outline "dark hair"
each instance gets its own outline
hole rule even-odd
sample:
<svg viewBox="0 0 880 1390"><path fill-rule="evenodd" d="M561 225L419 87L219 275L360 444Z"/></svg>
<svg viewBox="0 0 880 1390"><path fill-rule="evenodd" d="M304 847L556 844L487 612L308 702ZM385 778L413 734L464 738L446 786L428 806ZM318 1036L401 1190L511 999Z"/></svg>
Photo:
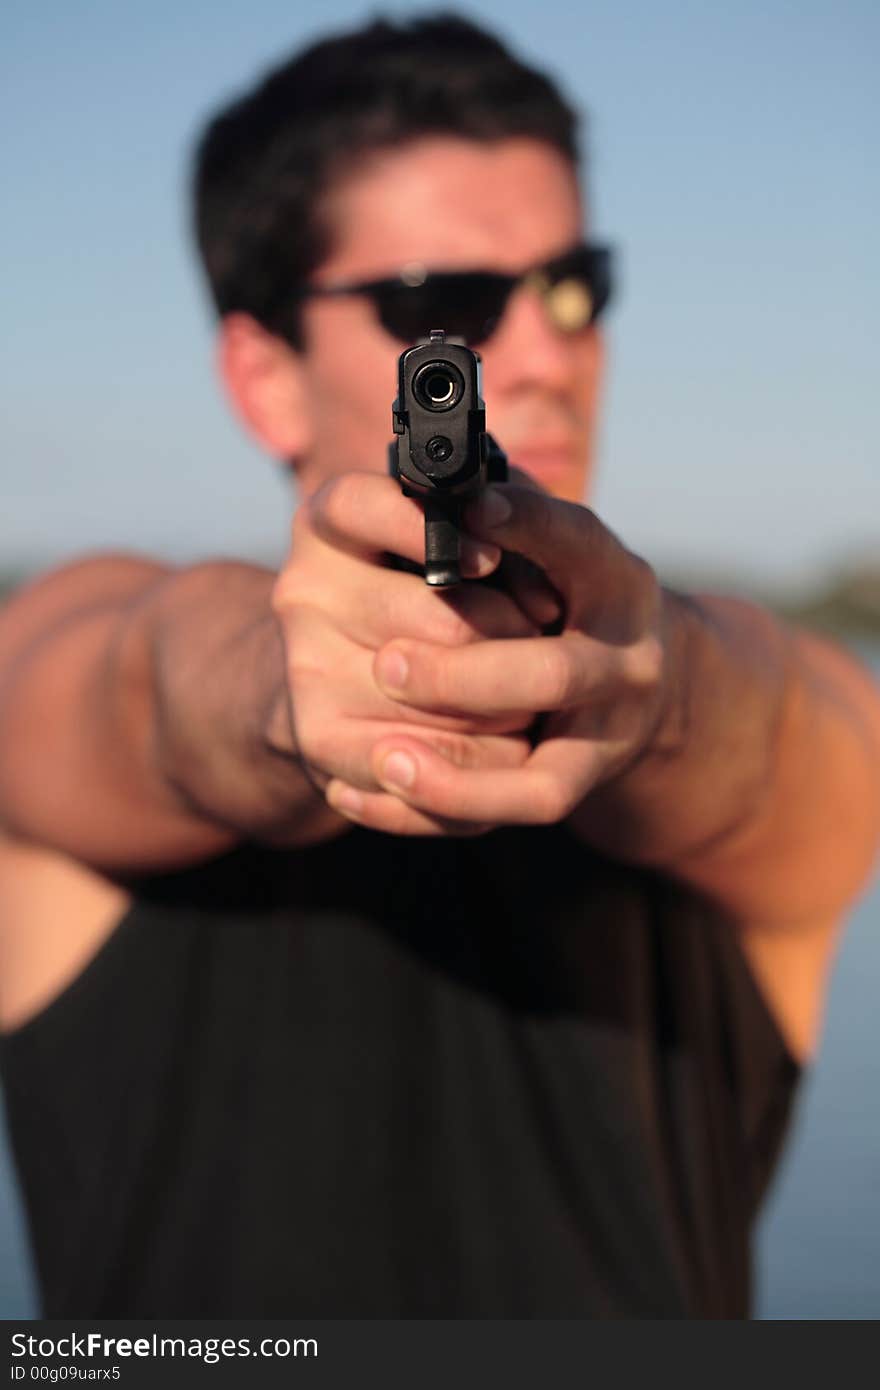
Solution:
<svg viewBox="0 0 880 1390"><path fill-rule="evenodd" d="M217 312L247 311L269 330L300 346L298 318L290 296L328 255L330 237L320 218L321 195L367 155L433 133L453 134L486 142L517 135L542 139L577 164L577 117L547 77L515 59L497 39L459 16L442 14L400 23L379 19L360 29L315 44L265 76L256 87L219 114L206 129L197 149L195 176L196 229L199 248Z"/></svg>

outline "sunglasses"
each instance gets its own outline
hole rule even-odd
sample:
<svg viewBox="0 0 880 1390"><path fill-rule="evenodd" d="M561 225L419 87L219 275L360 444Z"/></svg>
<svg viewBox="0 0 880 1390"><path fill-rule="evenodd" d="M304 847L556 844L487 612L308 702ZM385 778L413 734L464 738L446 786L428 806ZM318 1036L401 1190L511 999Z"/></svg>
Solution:
<svg viewBox="0 0 880 1390"><path fill-rule="evenodd" d="M562 333L575 334L595 323L610 300L612 289L612 250L605 245L579 244L564 253L515 275L486 270L430 272L420 263L407 264L396 277L357 282L304 286L296 298L332 298L354 295L366 296L373 303L382 326L402 343L412 344L438 327L476 347L488 341L498 326L512 292L522 286L538 292L551 324Z"/></svg>

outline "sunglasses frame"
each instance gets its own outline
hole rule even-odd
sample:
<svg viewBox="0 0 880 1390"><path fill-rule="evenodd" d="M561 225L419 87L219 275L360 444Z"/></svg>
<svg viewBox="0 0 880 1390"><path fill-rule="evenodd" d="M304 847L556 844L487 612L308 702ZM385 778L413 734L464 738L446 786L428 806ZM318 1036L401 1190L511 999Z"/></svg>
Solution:
<svg viewBox="0 0 880 1390"><path fill-rule="evenodd" d="M295 295L295 299L365 296L370 299L384 329L400 342L412 343L412 336L398 331L387 322L387 304L383 312L382 296L397 295L432 287L438 294L445 285L470 281L475 295L479 286L484 291L494 286L499 296L499 308L493 324L479 339L467 340L477 346L487 341L497 329L512 293L521 286L532 288L545 298L565 277L565 264L582 260L588 268L586 282L595 294L593 310L588 323L569 332L582 331L596 322L612 298L614 253L612 247L603 243L579 242L567 250L528 267L517 274L485 269L457 269L430 271L420 263L409 263L397 275L362 281L344 281L322 285L304 285ZM582 266L570 272L571 279L580 274Z"/></svg>

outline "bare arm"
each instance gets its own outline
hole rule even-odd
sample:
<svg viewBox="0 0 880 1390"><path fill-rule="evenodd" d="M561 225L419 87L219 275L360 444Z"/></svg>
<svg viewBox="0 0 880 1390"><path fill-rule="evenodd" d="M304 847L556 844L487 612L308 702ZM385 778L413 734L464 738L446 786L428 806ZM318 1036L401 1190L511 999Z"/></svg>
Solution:
<svg viewBox="0 0 880 1390"><path fill-rule="evenodd" d="M384 561L389 551L415 558L423 554L423 517L385 475L354 474L327 484L296 513L290 557L280 576L248 564L223 560L178 570L129 556L93 557L42 578L13 598L0 615L0 833L58 851L105 874L146 872L199 861L246 837L293 845L309 844L347 829L347 822L327 804L322 789L339 770L371 786L370 753L381 729L404 729L397 706L379 693L372 674L372 652L396 632L419 631L448 644L477 642L490 633L513 637L539 630L507 596L474 586L455 609L413 575L389 570ZM527 754L526 739L508 739L509 720L469 740L463 721L429 717L418 722L418 733L447 757L500 766L517 766ZM493 568L499 554L469 556L472 574ZM358 535L338 535L339 510L357 520Z"/></svg>
<svg viewBox="0 0 880 1390"><path fill-rule="evenodd" d="M284 714L284 660L280 635L269 605L274 576L268 571L240 563L216 562L178 571L134 556L95 556L50 574L16 594L0 614L0 828L16 838L53 847L82 862L110 872L142 871L195 861L223 850L239 837L283 821L293 839L310 837L335 821L292 758L278 753L268 734Z"/></svg>
<svg viewBox="0 0 880 1390"><path fill-rule="evenodd" d="M576 813L579 826L616 853L627 847L640 859L661 865L716 897L738 921L787 930L841 915L865 885L880 844L880 693L868 672L839 646L811 633L787 627L757 605L734 597L667 595L678 614L668 712L649 745L629 771L594 792Z"/></svg>

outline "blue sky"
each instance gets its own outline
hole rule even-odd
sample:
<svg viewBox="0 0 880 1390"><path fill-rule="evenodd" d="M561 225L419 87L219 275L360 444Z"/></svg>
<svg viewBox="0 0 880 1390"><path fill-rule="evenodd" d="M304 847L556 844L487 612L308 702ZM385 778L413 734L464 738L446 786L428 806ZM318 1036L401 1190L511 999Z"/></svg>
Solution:
<svg viewBox="0 0 880 1390"><path fill-rule="evenodd" d="M756 582L803 583L852 557L880 553L877 326L880 321L877 55L880 50L880 7L870 3L690 3L606 0L577 7L550 0L539 6L514 1L468 7L559 80L590 116L594 227L621 249L623 292L610 326L611 373L603 427L597 510L630 546L665 568L709 567ZM3 438L0 568L23 561L50 561L90 546L125 545L181 558L219 552L266 557L282 550L292 499L276 470L242 437L220 398L212 373L211 323L189 245L185 191L191 141L204 115L267 65L308 38L372 14L377 7L328 0L317 11L271 1L130 4L17 0L6 12L2 37L3 334L1 347ZM433 7L388 6L399 15Z"/></svg>

